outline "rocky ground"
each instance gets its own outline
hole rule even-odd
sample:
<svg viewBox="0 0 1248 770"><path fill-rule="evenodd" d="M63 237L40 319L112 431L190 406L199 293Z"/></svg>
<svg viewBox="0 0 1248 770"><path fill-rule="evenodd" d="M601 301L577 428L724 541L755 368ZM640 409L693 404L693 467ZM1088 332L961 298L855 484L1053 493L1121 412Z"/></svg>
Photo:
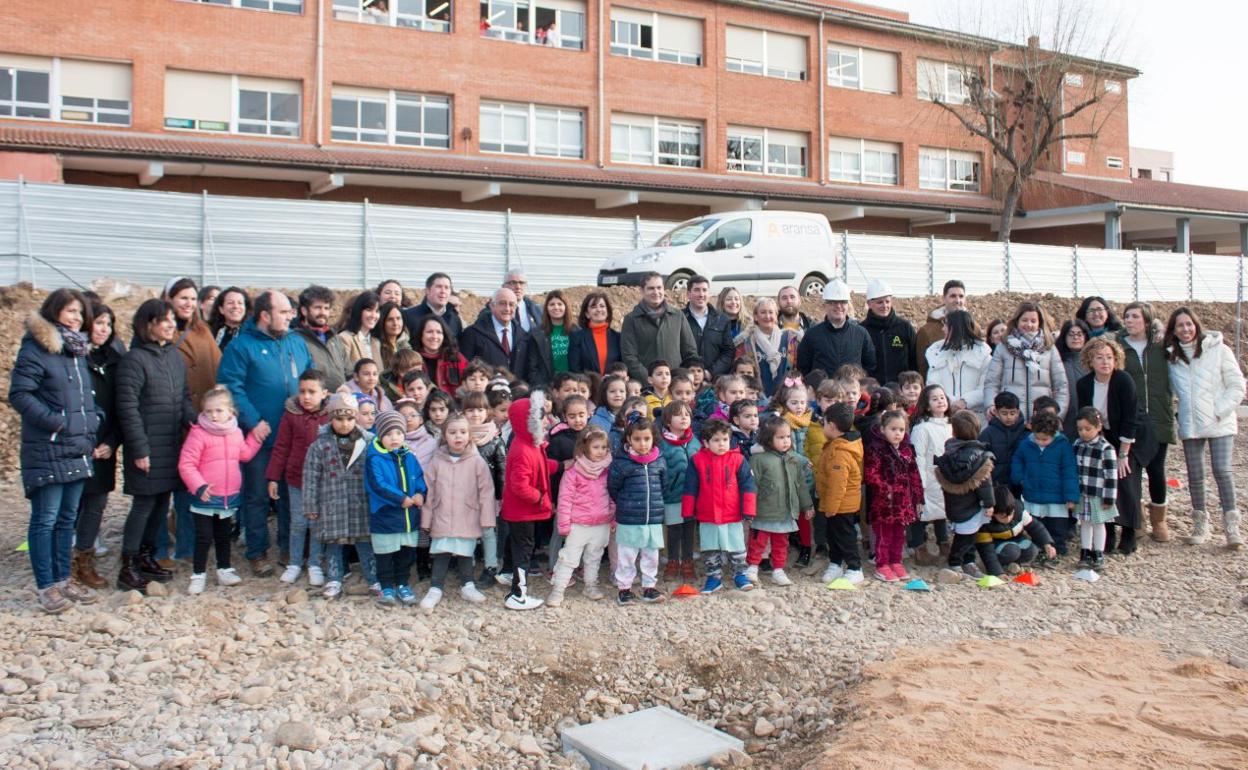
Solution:
<svg viewBox="0 0 1248 770"><path fill-rule="evenodd" d="M745 739L748 754L724 759L727 765L777 768L845 765L818 757L861 737L864 690L885 674L871 667L900 653L944 660L944 647L977 639L1000 640L1001 678L1010 678L1009 660L1045 655L1047 635L1071 635L1093 650L1092 663L1063 653L1043 657L1045 676L1026 695L1080 709L1061 693L1090 676L1113 680L1135 664L1127 636L1153 640L1165 656L1206 659L1198 665L1247 667L1248 554L1224 551L1219 526L1210 545L1149 544L1133 557L1114 559L1099 583L1074 580L1067 570L1044 572L1039 587L1011 585L989 590L971 584L939 585L931 571L921 571L936 589L924 595L870 580L857 592L829 592L811 576L790 587L672 600L663 605L622 607L585 601L575 588L562 609L517 613L504 610L499 588L484 606L468 606L453 589L434 613L380 609L360 595L327 602L306 586L289 589L274 579L248 579L238 587L187 597L185 565L165 597L105 591L99 603L49 618L35 610L28 560L14 549L24 537L27 509L10 489L0 510L0 767L79 768L551 768L579 766L559 752L558 728L663 703ZM901 762L908 729L921 729L923 720L888 721L900 766L961 767L958 755L926 755ZM107 570L113 575L125 500L117 499L106 518ZM1208 720L1232 720L1248 712L1248 685L1229 692L1231 712L1209 708ZM1115 741L1117 767L1146 763L1128 742ZM1246 766L1248 743L1242 735L1223 746L1236 760L1219 766ZM1174 494L1175 530L1186 533L1186 491ZM1070 766L1033 753L1029 766ZM1130 733L1139 725L1126 713L1117 728ZM1171 459L1171 476L1182 477L1181 460ZM1056 729L1048 740L1060 746L1066 737Z"/></svg>

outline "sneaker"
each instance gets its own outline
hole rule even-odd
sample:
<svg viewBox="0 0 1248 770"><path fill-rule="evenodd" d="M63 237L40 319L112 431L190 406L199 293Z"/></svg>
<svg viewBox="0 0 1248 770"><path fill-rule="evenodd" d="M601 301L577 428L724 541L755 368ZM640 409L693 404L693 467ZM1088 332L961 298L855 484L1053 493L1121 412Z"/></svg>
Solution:
<svg viewBox="0 0 1248 770"><path fill-rule="evenodd" d="M41 608L45 612L51 614L56 614L68 609L72 606L72 602L64 596L58 587L54 585L38 591L38 601Z"/></svg>
<svg viewBox="0 0 1248 770"><path fill-rule="evenodd" d="M302 571L302 567L295 565L288 565L285 569L280 577L281 582L292 584L297 581Z"/></svg>
<svg viewBox="0 0 1248 770"><path fill-rule="evenodd" d="M408 605L414 604L417 600L415 595L410 586L403 584L397 587L396 592L398 598L403 604ZM438 590L438 599L441 595L441 590L431 588L430 591Z"/></svg>
<svg viewBox="0 0 1248 770"><path fill-rule="evenodd" d="M1094 569L1093 564L1093 552L1089 549L1081 549L1080 558L1076 566L1076 570Z"/></svg>
<svg viewBox="0 0 1248 770"><path fill-rule="evenodd" d="M309 566L308 571L309 585L315 587L319 587L325 585L325 577L323 569L318 566Z"/></svg>
<svg viewBox="0 0 1248 770"><path fill-rule="evenodd" d="M675 580L679 578L680 569L681 565L679 561L675 559L668 559L664 568L663 577L666 580Z"/></svg>
<svg viewBox="0 0 1248 770"><path fill-rule="evenodd" d="M370 596L379 601L384 591L379 583L371 583L368 590Z"/></svg>
<svg viewBox="0 0 1248 770"><path fill-rule="evenodd" d="M461 588L460 594L463 599L472 603L483 603L487 597L477 589L474 583L466 583Z"/></svg>
<svg viewBox="0 0 1248 770"><path fill-rule="evenodd" d="M420 608L426 611L430 611L435 608L442 598L443 594L443 590L435 587L431 587L420 601ZM403 585L399 589L400 598L406 605L411 603L403 594L405 587L409 596L412 590ZM414 601L414 594L412 598Z"/></svg>
<svg viewBox="0 0 1248 770"><path fill-rule="evenodd" d="M752 582L757 582L760 569L759 565L750 565L746 567L745 576Z"/></svg>
<svg viewBox="0 0 1248 770"><path fill-rule="evenodd" d="M763 572L771 572L773 568L770 558L763 558L758 566L758 569Z"/></svg>
<svg viewBox="0 0 1248 770"><path fill-rule="evenodd" d="M378 595L376 600L379 605L389 608L394 607L398 604L398 600L395 590L390 588L381 589L379 596Z"/></svg>
<svg viewBox="0 0 1248 770"><path fill-rule="evenodd" d="M262 556L255 559L250 559L249 562L253 574L257 577L269 577L273 575L274 571L273 565L264 557Z"/></svg>
<svg viewBox="0 0 1248 770"><path fill-rule="evenodd" d="M778 586L792 586L792 581L787 576L784 570L779 568L773 570L771 577L772 583Z"/></svg>
<svg viewBox="0 0 1248 770"><path fill-rule="evenodd" d="M891 570L898 580L909 580L910 576L908 572L901 563L891 565Z"/></svg>
<svg viewBox="0 0 1248 770"><path fill-rule="evenodd" d="M821 582L826 584L843 576L845 573L843 566L839 564L829 564L821 576Z"/></svg>
<svg viewBox="0 0 1248 770"><path fill-rule="evenodd" d="M696 575L694 563L692 560L685 560L682 565L681 572L681 578L684 582L693 583L696 579Z"/></svg>
<svg viewBox="0 0 1248 770"><path fill-rule="evenodd" d="M618 591L617 604L624 605L634 602L636 597L630 589L623 589Z"/></svg>
<svg viewBox="0 0 1248 770"><path fill-rule="evenodd" d="M231 586L236 585L242 582L242 578L237 573L235 569L231 567L219 568L216 571L217 584L223 586Z"/></svg>
<svg viewBox="0 0 1248 770"><path fill-rule="evenodd" d="M592 601L599 601L605 598L605 594L599 586L595 584L585 584L582 593L585 598Z"/></svg>
<svg viewBox="0 0 1248 770"><path fill-rule="evenodd" d="M476 583L486 588L487 588L495 583L498 570L493 567L485 567L482 571Z"/></svg>
<svg viewBox="0 0 1248 770"><path fill-rule="evenodd" d="M858 585L864 582L864 573L859 569L857 570L847 570L843 573L843 577L850 583L854 585Z"/></svg>
<svg viewBox="0 0 1248 770"><path fill-rule="evenodd" d="M722 586L722 578L718 575L708 575L705 583L700 592L703 594L710 594L719 590Z"/></svg>
<svg viewBox="0 0 1248 770"><path fill-rule="evenodd" d="M342 583L339 581L330 581L326 584L321 596L327 599L335 599L342 595Z"/></svg>
<svg viewBox="0 0 1248 770"><path fill-rule="evenodd" d="M509 594L504 603L507 609L522 611L535 609L540 607L544 604L543 600L530 595L521 596L516 594Z"/></svg>
<svg viewBox="0 0 1248 770"><path fill-rule="evenodd" d="M191 595L197 595L202 594L205 589L206 583L206 573L196 573L191 575L189 586L187 592Z"/></svg>
<svg viewBox="0 0 1248 770"><path fill-rule="evenodd" d="M80 604L94 604L98 599L98 594L93 590L72 578L61 582L59 587L63 596L73 602Z"/></svg>
<svg viewBox="0 0 1248 770"><path fill-rule="evenodd" d="M660 603L666 600L666 596L654 587L644 588L641 598L643 602L650 603Z"/></svg>
<svg viewBox="0 0 1248 770"><path fill-rule="evenodd" d="M1091 568L1098 571L1103 571L1106 565L1105 554L1101 551L1092 551L1092 564Z"/></svg>
<svg viewBox="0 0 1248 770"><path fill-rule="evenodd" d="M499 572L495 574L495 582L500 585L510 587L513 581L513 574L509 572Z"/></svg>
<svg viewBox="0 0 1248 770"><path fill-rule="evenodd" d="M890 565L881 565L877 564L874 573L875 578L884 582L894 582L898 580L898 577L894 574Z"/></svg>
<svg viewBox="0 0 1248 770"><path fill-rule="evenodd" d="M977 580L984 577L984 574L974 562L973 562L962 565L963 574L964 573L972 578Z"/></svg>
<svg viewBox="0 0 1248 770"><path fill-rule="evenodd" d="M755 587L754 583L743 573L735 575L733 581L736 588L742 591L749 591L754 589Z"/></svg>

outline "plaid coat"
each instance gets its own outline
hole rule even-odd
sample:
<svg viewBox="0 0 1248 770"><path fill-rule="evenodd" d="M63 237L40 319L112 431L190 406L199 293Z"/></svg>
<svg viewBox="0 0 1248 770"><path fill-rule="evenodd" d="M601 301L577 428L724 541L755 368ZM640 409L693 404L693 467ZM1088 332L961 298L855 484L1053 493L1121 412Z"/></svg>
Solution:
<svg viewBox="0 0 1248 770"><path fill-rule="evenodd" d="M371 434L356 427L355 447L349 463L344 465L330 426L326 425L321 428L316 438L308 448L303 467L303 510L319 514L321 541L328 543L359 540L370 537L368 501L364 486L364 459Z"/></svg>
<svg viewBox="0 0 1248 770"><path fill-rule="evenodd" d="M1114 507L1117 496L1117 458L1115 449L1102 435L1092 442L1086 442L1082 439L1077 439L1074 444L1080 499L1076 515L1081 520L1099 520L1098 524L1111 519L1116 515Z"/></svg>

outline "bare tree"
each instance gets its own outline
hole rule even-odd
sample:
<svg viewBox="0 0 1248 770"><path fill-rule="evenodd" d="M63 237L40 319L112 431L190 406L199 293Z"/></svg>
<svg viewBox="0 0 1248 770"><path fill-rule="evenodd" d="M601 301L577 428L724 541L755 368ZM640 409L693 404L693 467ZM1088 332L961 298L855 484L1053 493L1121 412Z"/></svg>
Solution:
<svg viewBox="0 0 1248 770"><path fill-rule="evenodd" d="M1099 25L1093 17L1093 3L1056 1L1011 4L1013 35L1025 34L1026 45L997 42L994 38L967 34L949 45L948 56L956 70L937 74L945 76L924 93L925 72L919 70L920 95L933 101L972 135L986 141L993 153L993 195L1003 203L998 233L999 240L1008 240L1025 185L1039 170L1062 167L1061 151L1066 142L1085 140L1094 143L1116 112L1125 108L1125 79L1140 74L1134 69L1111 63L1113 34L1093 40ZM982 27L987 16L981 10L976 25ZM1115 78L1119 86L1106 85ZM927 73L929 84L935 75Z"/></svg>

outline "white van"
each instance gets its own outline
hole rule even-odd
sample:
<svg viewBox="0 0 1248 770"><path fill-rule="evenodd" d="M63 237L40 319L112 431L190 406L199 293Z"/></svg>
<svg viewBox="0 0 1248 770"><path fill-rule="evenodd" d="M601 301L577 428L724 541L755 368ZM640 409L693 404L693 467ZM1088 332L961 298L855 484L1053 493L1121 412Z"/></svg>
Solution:
<svg viewBox="0 0 1248 770"><path fill-rule="evenodd" d="M648 272L664 274L668 290L686 290L691 276L701 275L710 279L714 292L725 286L734 286L744 294L774 295L785 285L796 285L803 296L820 297L826 282L840 275L836 246L828 220L822 214L791 211L751 211L712 214L683 222L657 240L652 247L635 250L608 259L598 273L598 286L640 285Z"/></svg>

